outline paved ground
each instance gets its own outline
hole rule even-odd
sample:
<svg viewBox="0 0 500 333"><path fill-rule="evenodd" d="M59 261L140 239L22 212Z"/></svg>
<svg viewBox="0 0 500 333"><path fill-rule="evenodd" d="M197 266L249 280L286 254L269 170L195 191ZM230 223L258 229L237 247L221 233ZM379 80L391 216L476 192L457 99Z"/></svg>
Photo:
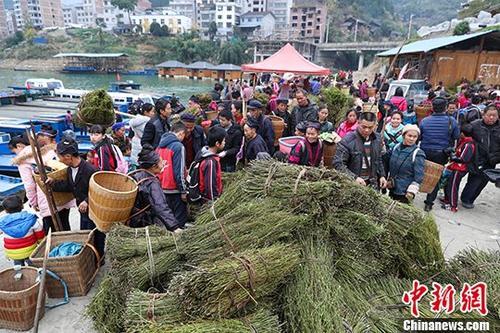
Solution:
<svg viewBox="0 0 500 333"><path fill-rule="evenodd" d="M432 213L435 217L440 233L442 244L446 257L452 257L460 250L470 246L482 249L498 249L500 245L500 190L489 184L476 203L476 208L472 210L461 209L456 214L443 210L436 204ZM103 272L100 272L92 289L86 297L76 297L71 299L69 304L47 311L39 326L39 333L94 333L91 322L83 316L85 308L95 291ZM12 263L8 261L2 256L0 260L0 269L11 267ZM424 195L419 195L415 203L418 207L423 208ZM72 228L78 228L76 212L72 212ZM12 331L0 329L1 333Z"/></svg>

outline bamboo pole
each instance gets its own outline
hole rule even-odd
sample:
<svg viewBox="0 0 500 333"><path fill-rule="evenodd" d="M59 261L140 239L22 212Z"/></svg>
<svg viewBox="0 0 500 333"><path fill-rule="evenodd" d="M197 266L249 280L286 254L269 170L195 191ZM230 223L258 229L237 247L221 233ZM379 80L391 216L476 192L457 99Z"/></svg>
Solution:
<svg viewBox="0 0 500 333"><path fill-rule="evenodd" d="M33 333L37 333L39 324L40 316L42 309L45 305L43 303L45 291L46 269L47 261L50 250L51 244L52 231L49 228L49 232L46 239L45 249L44 253L42 269L39 287L37 300L37 304L34 321Z"/></svg>
<svg viewBox="0 0 500 333"><path fill-rule="evenodd" d="M57 210L53 196L52 188L46 184L48 178L43 161L43 158L40 147L36 139L36 136L33 124L31 122L31 130L27 129L27 136L29 140L33 155L40 175L41 181L44 187L49 209L55 230L56 231L62 231L62 227Z"/></svg>

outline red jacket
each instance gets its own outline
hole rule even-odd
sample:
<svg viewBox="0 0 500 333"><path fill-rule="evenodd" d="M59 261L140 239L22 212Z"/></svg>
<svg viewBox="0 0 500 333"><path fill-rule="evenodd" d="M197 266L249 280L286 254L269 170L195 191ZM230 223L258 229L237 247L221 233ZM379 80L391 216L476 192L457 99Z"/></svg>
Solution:
<svg viewBox="0 0 500 333"><path fill-rule="evenodd" d="M468 172L468 165L473 162L474 157L476 152L476 146L472 137L463 137L459 142L456 151L456 158L452 159L453 162L447 167L450 171Z"/></svg>
<svg viewBox="0 0 500 333"><path fill-rule="evenodd" d="M199 183L201 196L207 201L214 200L221 195L223 190L222 179L221 175L222 175L220 160L219 156L206 152L202 156L206 158L200 163L200 168Z"/></svg>

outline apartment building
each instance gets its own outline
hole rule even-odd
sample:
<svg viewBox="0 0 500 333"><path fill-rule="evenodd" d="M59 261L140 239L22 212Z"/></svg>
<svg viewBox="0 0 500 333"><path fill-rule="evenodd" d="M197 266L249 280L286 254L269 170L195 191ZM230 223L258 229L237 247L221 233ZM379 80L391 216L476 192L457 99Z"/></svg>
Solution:
<svg viewBox="0 0 500 333"><path fill-rule="evenodd" d="M242 7L241 11L242 13L253 12L266 12L268 4L268 0L241 0L241 7Z"/></svg>
<svg viewBox="0 0 500 333"><path fill-rule="evenodd" d="M290 10L293 4L293 0L267 0L267 11L272 12L275 17L275 23L276 29L288 29L290 26Z"/></svg>
<svg viewBox="0 0 500 333"><path fill-rule="evenodd" d="M0 36L7 36L8 34L7 18L6 11L3 0L0 0ZM0 38L4 38L2 37L0 37Z"/></svg>
<svg viewBox="0 0 500 333"><path fill-rule="evenodd" d="M215 20L217 27L217 37L225 39L232 37L234 27L239 25L240 21L241 11L241 2L238 0L217 0L215 3L216 9L215 16Z"/></svg>
<svg viewBox="0 0 500 333"><path fill-rule="evenodd" d="M140 25L144 32L149 32L150 26L153 23L157 23L161 26L166 25L169 29L170 34L179 34L191 31L192 27L192 19L188 17L179 14L171 10L161 10L157 11L142 13L135 13L131 14L131 18L132 24Z"/></svg>
<svg viewBox="0 0 500 333"><path fill-rule="evenodd" d="M168 8L174 11L180 15L188 17L192 19L193 23L193 25L196 25L196 16L197 18L196 11L196 1L194 0L170 0Z"/></svg>
<svg viewBox="0 0 500 333"><path fill-rule="evenodd" d="M62 9L62 5L60 0L14 0L13 3L16 27L19 29L24 29L29 24L35 28L60 27L64 27L64 21Z"/></svg>
<svg viewBox="0 0 500 333"><path fill-rule="evenodd" d="M327 12L326 3L322 0L295 0L293 5L291 8L290 28L293 30L297 30L301 38L309 39L315 43L323 42L325 31Z"/></svg>

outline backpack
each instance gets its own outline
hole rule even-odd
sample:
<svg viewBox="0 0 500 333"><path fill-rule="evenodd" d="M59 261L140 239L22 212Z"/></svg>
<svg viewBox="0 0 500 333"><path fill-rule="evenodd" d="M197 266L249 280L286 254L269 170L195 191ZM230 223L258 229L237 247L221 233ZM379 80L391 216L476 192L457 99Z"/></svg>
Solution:
<svg viewBox="0 0 500 333"><path fill-rule="evenodd" d="M205 159L212 158L212 156L207 156L205 157L201 157L192 162L189 169L188 174L186 178L187 188L187 197L190 202L199 202L203 198L200 189L200 172L201 164Z"/></svg>
<svg viewBox="0 0 500 333"><path fill-rule="evenodd" d="M478 119L481 119L481 112L479 108L479 107L472 105L464 109L460 109L459 112L459 122L460 126L464 125L469 124Z"/></svg>

